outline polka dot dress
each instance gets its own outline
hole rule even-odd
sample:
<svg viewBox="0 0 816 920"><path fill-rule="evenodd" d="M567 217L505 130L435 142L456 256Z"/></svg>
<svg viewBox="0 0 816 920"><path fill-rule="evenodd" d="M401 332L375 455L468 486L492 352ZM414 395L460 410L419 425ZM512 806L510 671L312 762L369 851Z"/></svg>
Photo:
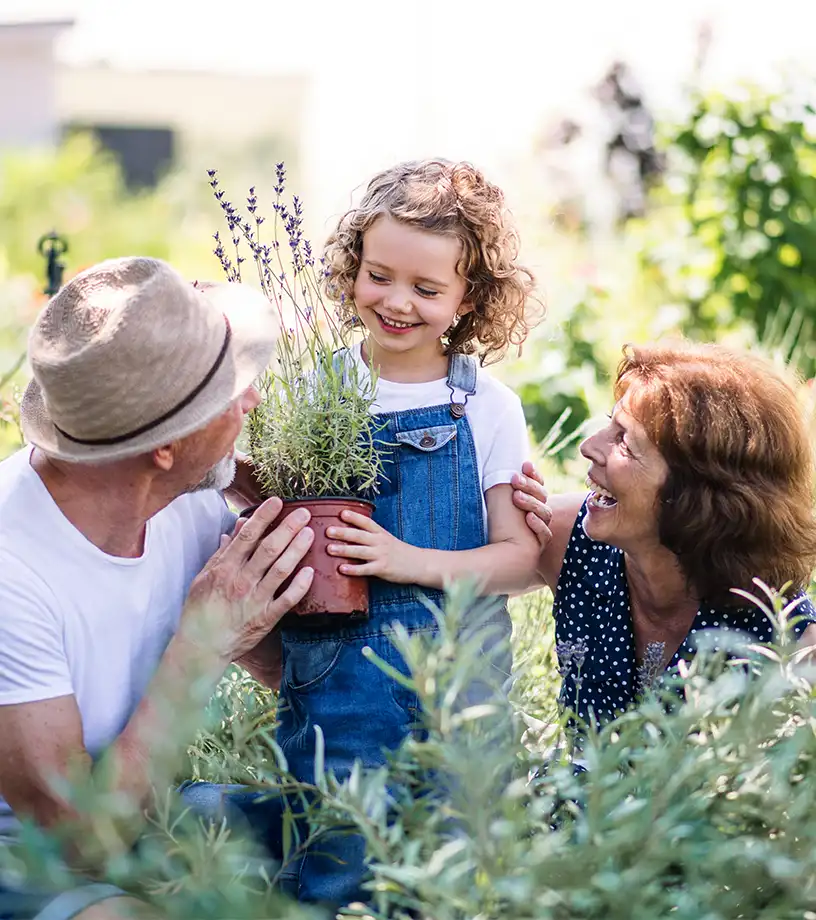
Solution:
<svg viewBox="0 0 816 920"><path fill-rule="evenodd" d="M643 667L637 669L628 587L625 575L623 551L609 545L592 541L585 535L582 524L587 509L584 504L579 514L568 545L554 600L554 610L559 668L563 679L560 701L586 721L591 711L599 722L608 721L631 704L642 685ZM700 632L711 629L748 633L759 642L773 641L773 626L763 612L755 606L718 608L702 603L688 636L672 658L667 670L675 669L679 659L692 659ZM816 621L816 609L805 599L795 610L804 619L792 628L798 637L810 621Z"/></svg>

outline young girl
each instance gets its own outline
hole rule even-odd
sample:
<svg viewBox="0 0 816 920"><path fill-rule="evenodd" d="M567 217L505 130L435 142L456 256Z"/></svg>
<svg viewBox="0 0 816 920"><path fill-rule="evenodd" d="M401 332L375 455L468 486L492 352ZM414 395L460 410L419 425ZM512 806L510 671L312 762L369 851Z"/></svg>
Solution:
<svg viewBox="0 0 816 920"><path fill-rule="evenodd" d="M366 645L395 667L406 670L389 637L395 620L411 631L436 629L436 622L423 597L442 605L445 585L461 577L477 577L484 595L503 595L529 586L538 561L539 544L512 501L511 479L528 456L526 426L519 397L480 368L524 340L530 323L524 312L534 283L529 271L516 263L518 238L500 190L471 165L434 160L401 164L374 177L359 206L344 216L327 243L327 288L344 321L364 326L364 342L344 355L365 376L370 362L378 371L376 414L380 447L386 454L386 474L379 486L373 520L344 511L344 526L328 532L344 573L370 577L370 619L321 634L284 628L279 741L293 773L304 782L314 781L315 725L322 727L326 769L344 779L357 758L367 767L379 766L417 725L419 701L361 654ZM321 841L297 866L299 898L343 904L358 897L363 868L363 840L346 836ZM490 663L508 676L510 620L502 597L490 621L490 634L504 636L503 648L491 652Z"/></svg>

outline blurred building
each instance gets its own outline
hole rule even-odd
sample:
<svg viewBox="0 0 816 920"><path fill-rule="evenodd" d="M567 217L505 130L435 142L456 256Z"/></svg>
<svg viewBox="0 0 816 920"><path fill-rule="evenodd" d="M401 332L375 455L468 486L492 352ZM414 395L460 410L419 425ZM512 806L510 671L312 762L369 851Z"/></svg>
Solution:
<svg viewBox="0 0 816 920"><path fill-rule="evenodd" d="M298 161L304 128L303 119L310 87L308 78L300 75L246 75L169 70L157 71L117 70L104 65L88 66L61 65L57 69L57 111L64 130L90 129L119 157L129 184L137 186L153 185L169 165L185 166L197 170L238 158L249 172L257 165L269 169L275 160Z"/></svg>
<svg viewBox="0 0 816 920"><path fill-rule="evenodd" d="M54 40L73 24L70 20L52 21L0 22L0 146L24 147L55 143L67 132L90 129L120 160L127 183L133 187L152 187L170 167L181 167L203 176L203 169L228 163L234 174L254 173L282 158L294 166L300 161L310 84L309 76L294 74L243 75L200 71L119 69L102 63L79 65L60 63L54 57Z"/></svg>
<svg viewBox="0 0 816 920"><path fill-rule="evenodd" d="M71 19L49 20L26 19L6 22L0 21L0 146L28 146L54 143L60 134L60 119L57 109L57 69L54 57L54 43L59 36L74 24Z"/></svg>

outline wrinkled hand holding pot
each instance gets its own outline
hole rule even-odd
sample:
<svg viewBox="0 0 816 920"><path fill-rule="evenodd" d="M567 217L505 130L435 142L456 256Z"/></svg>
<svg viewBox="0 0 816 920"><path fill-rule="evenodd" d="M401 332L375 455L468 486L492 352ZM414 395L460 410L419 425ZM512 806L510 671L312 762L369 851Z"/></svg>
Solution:
<svg viewBox="0 0 816 920"><path fill-rule="evenodd" d="M270 526L270 530L282 522L287 515L300 508L306 508L311 514L310 526L314 532L314 541L298 567L309 566L314 570L313 582L307 594L284 619L291 624L292 617L303 618L298 625L323 626L330 617L349 617L356 620L368 618L369 598L368 578L344 575L338 569L344 560L328 555L327 547L330 543L338 543L325 535L328 528L342 526L341 511L350 510L371 518L374 510L373 503L360 499L348 498L305 498L285 500L280 515ZM249 517L255 509L249 507L240 513L242 517ZM299 569L280 587L283 592Z"/></svg>

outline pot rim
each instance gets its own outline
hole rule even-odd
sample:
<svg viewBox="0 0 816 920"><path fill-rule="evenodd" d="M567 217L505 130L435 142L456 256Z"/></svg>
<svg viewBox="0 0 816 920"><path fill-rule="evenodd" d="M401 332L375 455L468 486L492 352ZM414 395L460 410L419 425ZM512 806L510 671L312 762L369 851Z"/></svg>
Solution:
<svg viewBox="0 0 816 920"><path fill-rule="evenodd" d="M374 508L376 504L371 500L348 495L328 496L311 496L307 495L302 497L282 499L284 505L293 503L314 502L312 503L331 502L353 502L368 505Z"/></svg>
<svg viewBox="0 0 816 920"><path fill-rule="evenodd" d="M295 498L290 498L282 499L284 508L288 505L299 503L299 504L308 503L319 504L325 502L336 502L361 504L369 506L373 511L376 507L375 503L370 500L347 495L342 495L338 496L306 496ZM259 507L262 501L240 511L239 516L244 517L252 513Z"/></svg>

